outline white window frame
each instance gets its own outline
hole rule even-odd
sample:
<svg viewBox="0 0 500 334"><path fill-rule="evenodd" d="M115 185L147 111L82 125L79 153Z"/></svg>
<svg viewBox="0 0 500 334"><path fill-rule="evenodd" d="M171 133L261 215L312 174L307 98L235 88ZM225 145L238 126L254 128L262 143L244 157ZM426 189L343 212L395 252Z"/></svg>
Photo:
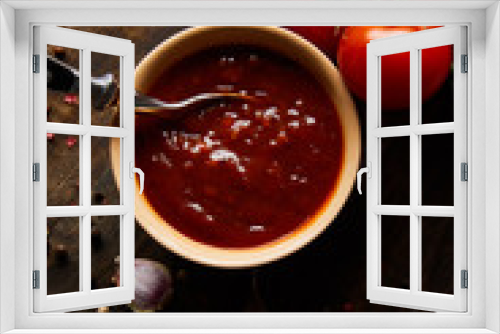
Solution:
<svg viewBox="0 0 500 334"><path fill-rule="evenodd" d="M34 162L39 163L39 181L33 184L33 194L34 212L33 216L34 250L33 269L39 271L39 288L34 290L34 299L33 304L35 312L71 311L116 304L129 304L134 297L135 293L135 177L132 170L135 156L135 115L134 89L135 49L134 44L127 40L56 27L42 25L34 27L34 52L39 55L39 73L33 74L34 146L33 144ZM77 217L79 221L79 290L75 292L51 295L47 295L47 219L53 217ZM79 70L79 124L47 122L47 44L78 50L80 63ZM79 160L80 200L78 206L47 206L47 171L49 167L47 163L47 133L64 134L79 136ZM120 287L91 290L91 219L100 216L119 216L119 262ZM119 81L120 93L119 127L91 125L91 68L93 52L115 56L118 60L120 70ZM106 137L118 139L120 143L120 203L116 205L102 205L96 206L91 204L91 164L92 160L91 143L93 137Z"/></svg>
<svg viewBox="0 0 500 334"><path fill-rule="evenodd" d="M421 2L405 1L376 1L367 7L367 2L357 1L343 2L312 0L285 2L212 1L206 0L202 3L193 1L175 2L145 1L141 4L134 1L121 2L105 1L54 2L46 1L5 1L0 4L0 56L2 75L0 79L0 181L2 185L0 192L0 294L0 331L16 330L11 333L42 333L41 329L51 329L50 333L76 333L75 328L86 329L85 333L137 333L146 333L145 328L157 329L156 333L170 333L181 332L179 328L189 328L194 330L182 332L213 333L253 332L268 333L324 333L347 332L341 328L350 328L349 333L395 332L428 333L489 333L500 332L500 265L499 260L500 230L497 223L500 217L500 175L498 167L500 163L499 99L500 79L500 14L498 3L478 1ZM468 131L471 135L468 143L470 155L469 214L471 243L468 248L470 276L468 293L469 307L467 313L403 314L388 313L320 314L293 313L287 314L116 314L32 314L29 250L32 216L29 197L32 185L30 179L32 122L28 97L31 93L30 74L31 36L32 26L36 24L81 25L302 25L380 25L425 25L464 24L469 27L469 49L470 61ZM126 6L133 9L110 10L95 10L95 8ZM14 131L8 128L15 128L15 145L11 144ZM15 202L8 198L15 192ZM15 87L9 84L15 77ZM141 7L154 9L136 10ZM143 329L134 331L141 324ZM11 35L15 29L15 39ZM14 205L15 211L8 207Z"/></svg>
<svg viewBox="0 0 500 334"><path fill-rule="evenodd" d="M371 177L367 178L367 297L372 303L435 311L443 310L463 312L467 309L467 290L461 287L461 270L467 270L467 196L468 182L461 181L461 163L467 163L467 73L462 73L460 64L462 55L467 55L467 28L463 26L449 26L374 40L367 45L367 118L366 122L367 134L367 163L370 169ZM428 124L422 124L422 54L421 50L453 44L453 72L454 92L453 96L454 116L452 122ZM422 251L425 246L422 241L422 217L453 217L453 294L446 294L422 291ZM422 139L424 135L447 134L452 134L454 143L452 167L454 196L452 206L438 206L422 205ZM409 52L409 84L410 88L409 115L409 124L402 126L382 126L382 69L382 57L404 52ZM383 239L381 234L384 218L391 215L408 217L409 227L409 289L400 289L383 286L382 267L381 259ZM389 138L407 138L409 142L409 205L387 205L381 201L383 186L381 168L391 168L395 166L382 166L382 140Z"/></svg>

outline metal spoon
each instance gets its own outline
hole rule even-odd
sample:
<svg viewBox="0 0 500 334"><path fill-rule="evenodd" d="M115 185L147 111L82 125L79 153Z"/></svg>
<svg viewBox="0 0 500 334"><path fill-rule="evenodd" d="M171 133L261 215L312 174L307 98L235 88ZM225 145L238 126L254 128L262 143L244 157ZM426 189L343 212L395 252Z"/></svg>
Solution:
<svg viewBox="0 0 500 334"><path fill-rule="evenodd" d="M248 100L253 99L253 97L241 94L233 93L207 93L196 95L185 100L173 103L168 103L136 92L135 101L135 109L137 114L157 116L162 119L174 120L184 117L191 111L200 111L209 107L222 103L237 100ZM49 89L60 91L67 93L77 93L79 90L79 71L67 64L54 57L47 56L47 67L48 73L47 84ZM97 109L102 109L115 101L118 94L118 87L116 82L111 74L107 74L102 77L91 79L92 106Z"/></svg>
<svg viewBox="0 0 500 334"><path fill-rule="evenodd" d="M254 97L236 93L207 93L196 95L185 100L175 103L166 103L160 100L140 94L141 93L136 92L135 101L135 110L136 114L153 116L167 120L177 120L182 118L193 112L197 112L216 105L234 101L254 100Z"/></svg>

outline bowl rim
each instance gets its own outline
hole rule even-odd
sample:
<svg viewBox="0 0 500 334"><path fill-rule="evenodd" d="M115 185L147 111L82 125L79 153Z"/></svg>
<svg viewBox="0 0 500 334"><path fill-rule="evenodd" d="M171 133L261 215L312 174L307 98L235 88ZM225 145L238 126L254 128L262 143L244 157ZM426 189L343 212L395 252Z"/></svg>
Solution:
<svg viewBox="0 0 500 334"><path fill-rule="evenodd" d="M147 92L147 85L153 81L148 73L162 73L157 68L157 64L163 60L167 51L173 48L180 48L193 38L199 39L201 35L225 32L232 34L255 34L292 44L308 56L307 64L316 70L315 76L321 75L331 97L338 113L342 131L344 156L341 170L338 175L338 182L321 208L306 222L288 234L268 243L249 248L222 248L196 241L178 231L160 216L149 203L145 195L140 195L136 184L135 201L136 205L135 216L140 225L157 241L169 250L183 257L198 263L223 268L246 268L260 265L274 261L293 253L308 244L324 231L333 221L342 208L353 187L361 153L361 140L359 123L355 106L339 72L326 56L313 45L301 37L283 28L275 27L225 27L203 26L188 28L165 40L143 58L135 70L136 90ZM113 173L118 186L120 183L120 151L116 140L112 140L110 149ZM194 50L202 50L202 47Z"/></svg>

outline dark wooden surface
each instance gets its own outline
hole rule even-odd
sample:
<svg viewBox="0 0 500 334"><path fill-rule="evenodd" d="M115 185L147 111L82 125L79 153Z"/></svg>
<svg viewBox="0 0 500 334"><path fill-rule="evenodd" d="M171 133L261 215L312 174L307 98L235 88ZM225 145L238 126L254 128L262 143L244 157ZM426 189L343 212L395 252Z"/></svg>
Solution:
<svg viewBox="0 0 500 334"><path fill-rule="evenodd" d="M174 292L172 300L157 311L164 312L397 312L410 310L371 304L366 298L366 198L353 191L341 212L328 229L306 247L279 261L256 268L243 270L228 270L213 268L190 262L174 254L159 244L137 224L136 229L136 257L152 259L165 265L174 276ZM431 291L452 293L453 248L452 229L440 219L425 222L424 234L423 287ZM49 293L78 290L78 230L72 223L59 220L49 222L50 253L49 258ZM48 142L49 163L55 167L48 195L50 202L59 205L77 204L79 191L78 172L78 144L68 148L67 136L58 135ZM393 287L409 288L409 243L405 221L401 219L396 223L388 221L384 226L383 283ZM118 228L111 217L99 217L95 222L95 240L93 248L92 283L94 288L111 287L116 264ZM109 144L107 139L99 138L92 143L92 200L94 204L115 204L119 194L110 169ZM408 147L403 140L395 140L382 147L384 165L388 166L383 175L384 198L397 201L409 191L408 175L404 175ZM132 40L135 44L136 64L161 41L184 28L178 27L79 27L75 29ZM436 140L435 148L424 154L424 160L433 162L423 181L427 196L436 201L453 195L453 184L439 175L439 166L449 165L453 144L451 140ZM430 115L436 115L436 120L452 113L453 108L449 102L453 92L452 80L448 80L437 95L425 105ZM56 122L60 116L71 120L77 107L64 102L64 95L49 92L50 118ZM117 67L107 56L96 55L92 64L92 75L116 74ZM75 67L78 63L76 53L49 48L49 53L54 54ZM93 121L109 121L117 111L114 105L100 112L93 111ZM366 106L363 101L356 101L364 139L365 133ZM130 312L131 308L125 305L109 308L110 312ZM395 122L406 117L397 111L388 115ZM365 165L365 144L360 167Z"/></svg>

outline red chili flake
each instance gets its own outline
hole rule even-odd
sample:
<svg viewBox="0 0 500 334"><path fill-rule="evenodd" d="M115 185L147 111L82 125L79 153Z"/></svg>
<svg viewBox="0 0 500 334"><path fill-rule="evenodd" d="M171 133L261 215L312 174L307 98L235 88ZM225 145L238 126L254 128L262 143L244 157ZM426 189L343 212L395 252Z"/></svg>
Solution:
<svg viewBox="0 0 500 334"><path fill-rule="evenodd" d="M354 304L350 302L347 302L343 304L342 307L343 310L348 312L353 311L354 311Z"/></svg>
<svg viewBox="0 0 500 334"><path fill-rule="evenodd" d="M78 104L78 96L75 94L69 93L65 95L64 100L67 104Z"/></svg>
<svg viewBox="0 0 500 334"><path fill-rule="evenodd" d="M77 142L77 139L72 137L68 137L66 141L67 146L70 148L74 146Z"/></svg>
<svg viewBox="0 0 500 334"><path fill-rule="evenodd" d="M53 133L47 133L47 140L50 141L54 140L55 136Z"/></svg>

